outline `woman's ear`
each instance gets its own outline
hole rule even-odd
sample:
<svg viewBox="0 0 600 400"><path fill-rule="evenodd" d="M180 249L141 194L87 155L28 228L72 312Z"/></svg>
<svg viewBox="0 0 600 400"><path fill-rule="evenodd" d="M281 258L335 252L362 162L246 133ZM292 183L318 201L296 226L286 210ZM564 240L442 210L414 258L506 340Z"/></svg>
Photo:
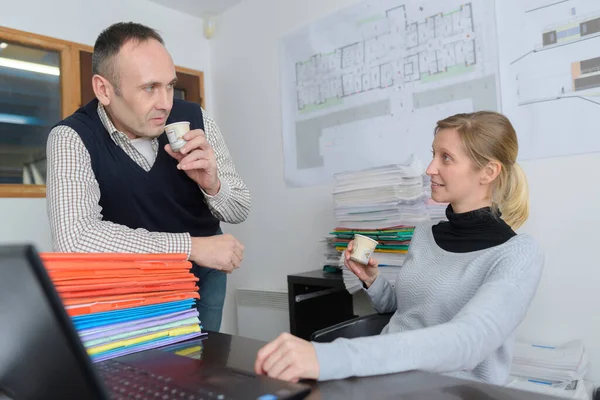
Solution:
<svg viewBox="0 0 600 400"><path fill-rule="evenodd" d="M493 182L497 177L501 171L502 166L499 162L495 161L490 161L486 166L482 168L481 172L482 170L480 181L481 184L489 184Z"/></svg>

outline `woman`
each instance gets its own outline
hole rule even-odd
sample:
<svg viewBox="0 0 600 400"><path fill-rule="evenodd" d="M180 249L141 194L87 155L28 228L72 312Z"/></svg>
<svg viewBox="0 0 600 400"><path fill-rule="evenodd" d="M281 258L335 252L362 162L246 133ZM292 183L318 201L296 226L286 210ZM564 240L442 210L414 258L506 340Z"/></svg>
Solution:
<svg viewBox="0 0 600 400"><path fill-rule="evenodd" d="M504 384L509 374L516 329L524 317L537 288L545 260L534 240L526 234L516 234L513 230L524 224L529 212L528 190L525 175L516 162L518 147L516 133L506 117L493 111L454 115L437 123L433 144L433 158L426 172L431 178L432 199L449 203L446 213L449 221L436 224L424 224L416 227L405 263L398 276L394 290L387 280L380 276L376 260L371 259L366 267L349 259L350 244L345 254L345 265L361 279L374 307L380 313L395 312L380 336L351 339L338 339L331 343L311 343L285 333L259 350L255 365L256 373L292 381L304 378L324 380L399 372L416 369L474 379L496 384Z"/></svg>

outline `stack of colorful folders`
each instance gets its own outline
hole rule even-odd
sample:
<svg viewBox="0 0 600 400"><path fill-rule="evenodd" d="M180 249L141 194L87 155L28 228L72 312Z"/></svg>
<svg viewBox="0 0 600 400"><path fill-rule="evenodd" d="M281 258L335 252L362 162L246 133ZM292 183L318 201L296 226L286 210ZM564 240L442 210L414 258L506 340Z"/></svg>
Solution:
<svg viewBox="0 0 600 400"><path fill-rule="evenodd" d="M330 233L334 238L335 248L337 252L342 252L347 248L348 244L353 238L355 234L360 234L371 238L379 242L375 250L375 255L380 265L384 266L391 265L403 265L404 257L407 252L414 230L414 226L400 226L379 230L354 230L346 228L337 228Z"/></svg>
<svg viewBox="0 0 600 400"><path fill-rule="evenodd" d="M343 252L347 247L350 240L357 234L367 236L379 242L376 248L373 256L379 263L381 276L394 284L400 268L403 265L414 230L414 226L399 226L378 230L355 230L343 228L336 228L331 234L334 238L335 248L338 253ZM357 290L356 286L360 284L354 274L344 268L344 278L347 289L353 292Z"/></svg>
<svg viewBox="0 0 600 400"><path fill-rule="evenodd" d="M94 362L179 342L202 335L200 322L195 302L199 297L196 277L190 271L191 265L185 254L149 254L69 253L41 253L42 260L85 347Z"/></svg>

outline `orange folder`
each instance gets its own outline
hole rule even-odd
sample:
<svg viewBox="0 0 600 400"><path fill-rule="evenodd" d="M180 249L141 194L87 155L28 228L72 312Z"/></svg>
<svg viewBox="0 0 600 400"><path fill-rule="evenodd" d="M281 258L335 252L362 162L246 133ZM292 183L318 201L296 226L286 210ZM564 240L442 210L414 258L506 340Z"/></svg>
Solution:
<svg viewBox="0 0 600 400"><path fill-rule="evenodd" d="M159 269L174 270L180 269L183 270L189 270L191 267L191 262L185 261L173 261L169 262L163 261L101 261L94 260L84 261L74 261L68 260L56 261L45 261L44 266L49 270L84 270L91 269L100 270L113 269L123 270L127 269L146 270L155 270Z"/></svg>
<svg viewBox="0 0 600 400"><path fill-rule="evenodd" d="M161 292L188 291L197 291L198 288L193 281L188 283L153 285L144 285L136 287L123 287L92 290L79 290L73 291L66 287L57 288L57 291L62 299L85 298L96 298L113 295L132 294L144 295L148 293Z"/></svg>
<svg viewBox="0 0 600 400"><path fill-rule="evenodd" d="M200 295L196 292L187 292L185 293L163 293L159 295L148 296L145 294L143 298L138 295L132 295L138 297L131 297L120 299L101 300L89 299L83 303L78 301L83 299L63 300L68 315L72 317L80 315L131 308L136 307L170 302L191 299L199 299Z"/></svg>
<svg viewBox="0 0 600 400"><path fill-rule="evenodd" d="M116 270L95 270L91 269L77 270L71 270L67 269L49 270L47 271L52 279L91 279L114 278L124 278L131 279L138 277L152 276L154 277L169 276L177 274L190 274L189 270L174 270L163 269L151 270L132 269Z"/></svg>
<svg viewBox="0 0 600 400"><path fill-rule="evenodd" d="M57 288L63 286L75 290L79 287L90 289L98 289L119 286L128 286L144 284L153 284L198 281L197 277L190 273L181 273L183 274L155 275L131 276L123 276L109 277L101 276L90 278L86 277L82 279L80 276L74 277L51 278Z"/></svg>
<svg viewBox="0 0 600 400"><path fill-rule="evenodd" d="M187 261L187 254L180 253L168 254L163 253L157 254L135 253L72 253L50 252L44 252L39 254L43 262L56 260L63 261L107 261L111 262L116 261Z"/></svg>
<svg viewBox="0 0 600 400"><path fill-rule="evenodd" d="M163 297L174 296L178 296L182 294L193 293L199 294L197 291L184 292L180 291L169 291L167 292L156 292L125 294L121 294L101 296L81 298L69 299L64 299L63 302L65 306L84 304L90 303L120 301L125 300L129 300L141 298Z"/></svg>

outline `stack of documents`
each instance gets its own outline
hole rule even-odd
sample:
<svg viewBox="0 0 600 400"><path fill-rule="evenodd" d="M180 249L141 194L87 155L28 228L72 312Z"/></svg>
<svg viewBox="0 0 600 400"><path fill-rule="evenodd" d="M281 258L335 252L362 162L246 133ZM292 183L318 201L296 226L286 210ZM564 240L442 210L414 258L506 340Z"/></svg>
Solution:
<svg viewBox="0 0 600 400"><path fill-rule="evenodd" d="M393 165L337 174L334 176L336 183L333 194L335 206L335 215L338 227L349 229L380 230L400 226L412 226L421 221L428 219L425 203L425 195L423 188L422 168L418 162L414 162L409 165Z"/></svg>
<svg viewBox="0 0 600 400"><path fill-rule="evenodd" d="M143 255L137 254L79 253L42 253L42 260L88 353L95 362L186 340L202 334L198 312L195 307L195 299L199 298L197 283L198 279L190 272L191 263L186 261L187 255L159 254Z"/></svg>
<svg viewBox="0 0 600 400"><path fill-rule="evenodd" d="M376 248L375 253L380 266L385 266L402 265L411 239L414 231L414 227L400 226L381 230L354 230L342 228L337 228L329 234L334 236L333 242L338 253L342 252L347 249L348 244L353 238L355 234L358 234L369 237L379 242Z"/></svg>
<svg viewBox="0 0 600 400"><path fill-rule="evenodd" d="M516 342L511 371L511 375L523 376L538 379L544 381L569 381L583 377L587 371L587 356L582 342L577 340L558 346L551 346L531 344L520 342Z"/></svg>
<svg viewBox="0 0 600 400"><path fill-rule="evenodd" d="M346 288L352 293L358 291L362 286L357 278L351 272L344 268L341 254L356 233L371 237L379 242L374 257L378 260L382 276L394 284L400 268L403 264L416 225L426 221L445 219L445 212L446 205L433 202L430 197L430 184L419 161L413 158L405 165L390 165L350 172L339 173L334 176L336 183L333 193L335 208L336 227L325 240L325 265L339 268L343 270Z"/></svg>
<svg viewBox="0 0 600 400"><path fill-rule="evenodd" d="M583 378L587 372L588 360L582 341L577 340L558 346L551 346L531 344L518 341L515 346L513 361L511 368L511 377L508 386L530 391L552 394L563 398L580 399L587 399L587 393Z"/></svg>

